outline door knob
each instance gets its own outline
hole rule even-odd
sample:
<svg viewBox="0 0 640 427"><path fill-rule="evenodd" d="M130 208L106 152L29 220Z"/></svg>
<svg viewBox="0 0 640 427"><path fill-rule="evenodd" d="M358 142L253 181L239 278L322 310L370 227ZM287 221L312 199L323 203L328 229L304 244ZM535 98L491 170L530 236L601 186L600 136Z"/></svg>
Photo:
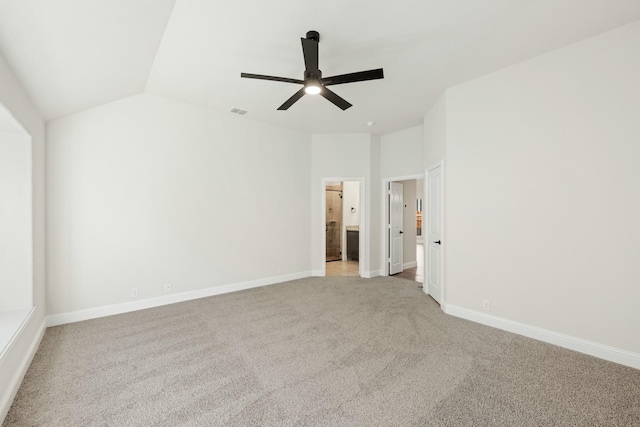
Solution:
<svg viewBox="0 0 640 427"><path fill-rule="evenodd" d="M437 241L432 242L439 245L441 244L441 241L439 240Z"/></svg>
<svg viewBox="0 0 640 427"><path fill-rule="evenodd" d="M399 234L403 234L403 231L399 231Z"/></svg>

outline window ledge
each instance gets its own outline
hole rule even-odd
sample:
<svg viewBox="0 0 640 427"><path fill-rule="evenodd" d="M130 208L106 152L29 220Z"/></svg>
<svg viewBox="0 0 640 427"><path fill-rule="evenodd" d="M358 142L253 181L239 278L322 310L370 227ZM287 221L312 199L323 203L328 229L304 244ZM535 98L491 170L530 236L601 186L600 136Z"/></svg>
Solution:
<svg viewBox="0 0 640 427"><path fill-rule="evenodd" d="M0 361L4 357L5 353L10 347L12 343L17 337L21 330L33 313L35 307L14 310L0 311Z"/></svg>

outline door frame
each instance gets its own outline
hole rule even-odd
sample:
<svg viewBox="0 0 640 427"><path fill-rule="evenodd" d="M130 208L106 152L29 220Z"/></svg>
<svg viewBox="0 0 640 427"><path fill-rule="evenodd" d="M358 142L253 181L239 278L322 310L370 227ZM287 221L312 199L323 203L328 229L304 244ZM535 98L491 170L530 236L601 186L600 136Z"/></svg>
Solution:
<svg viewBox="0 0 640 427"><path fill-rule="evenodd" d="M381 189L381 218L382 218L380 231L381 239L381 272L383 276L389 276L389 261L390 256L389 249L389 238L388 234L389 216L389 209L388 188L390 182L397 182L411 180L424 179L425 178L424 174L417 174L413 175L410 175L386 178L383 179ZM424 205L424 194L423 196L423 207ZM424 261L426 261L426 254Z"/></svg>
<svg viewBox="0 0 640 427"><path fill-rule="evenodd" d="M320 206L321 212L321 221L320 225L322 230L320 234L321 248L321 277L326 277L326 233L325 229L326 225L326 185L330 182L338 182L350 181L359 183L359 206L358 208L360 212L359 217L359 277L365 277L365 262L366 256L365 252L367 236L367 227L365 221L365 203L366 199L365 188L365 177L321 177L321 194L322 194Z"/></svg>
<svg viewBox="0 0 640 427"><path fill-rule="evenodd" d="M444 267L444 263L446 251L445 218L444 213L445 195L444 191L445 187L445 167L443 159L432 164L425 168L424 194L423 205L427 207L423 211L428 213L430 210L428 195L429 184L428 180L429 172L439 167L441 168L441 173L440 192L441 196L440 205L441 229L441 251L440 264L441 280L440 289L441 287L440 303L442 310L446 305L446 276ZM424 262L424 277L423 290L428 296L428 266L427 262L429 254L429 242L425 239ZM428 229L424 227L425 223L423 214L423 226L424 234L428 235Z"/></svg>

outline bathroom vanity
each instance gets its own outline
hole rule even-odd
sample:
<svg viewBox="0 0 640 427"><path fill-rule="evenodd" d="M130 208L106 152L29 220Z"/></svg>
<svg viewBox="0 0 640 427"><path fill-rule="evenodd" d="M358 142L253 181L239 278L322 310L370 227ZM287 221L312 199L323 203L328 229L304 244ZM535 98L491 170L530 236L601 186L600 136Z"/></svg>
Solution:
<svg viewBox="0 0 640 427"><path fill-rule="evenodd" d="M346 237L347 243L347 260L359 260L359 226L347 226L346 229L347 239Z"/></svg>

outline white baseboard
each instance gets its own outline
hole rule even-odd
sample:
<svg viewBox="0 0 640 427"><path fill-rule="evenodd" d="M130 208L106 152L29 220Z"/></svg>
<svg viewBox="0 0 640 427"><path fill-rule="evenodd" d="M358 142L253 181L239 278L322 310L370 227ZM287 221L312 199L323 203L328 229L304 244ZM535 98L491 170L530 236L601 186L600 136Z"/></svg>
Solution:
<svg viewBox="0 0 640 427"><path fill-rule="evenodd" d="M304 271L296 273L232 284L212 287L199 290L167 295L148 299L105 306L59 314L51 315L47 317L47 326L54 326L124 313L192 300L207 297L254 288L305 278L312 275L312 271Z"/></svg>
<svg viewBox="0 0 640 427"><path fill-rule="evenodd" d="M3 422L18 391L24 377L29 367L38 348L46 329L45 319L43 320L40 325L38 330L31 343L27 352L24 356L18 368L15 372L7 390L5 392L0 401L0 425ZM34 309L30 314L21 327L20 331L16 335L16 339L17 339L30 318L35 309L35 306ZM8 354L9 348L5 354ZM2 364L0 360L0 366ZM14 340L11 344L16 341Z"/></svg>
<svg viewBox="0 0 640 427"><path fill-rule="evenodd" d="M370 270L372 271L364 272L362 277L365 278L372 278L377 277L382 275L381 270Z"/></svg>
<svg viewBox="0 0 640 427"><path fill-rule="evenodd" d="M417 261L411 261L413 262L404 263L403 265L403 269L414 268L412 267L417 267Z"/></svg>
<svg viewBox="0 0 640 427"><path fill-rule="evenodd" d="M634 368L640 369L640 354L635 353L598 343L537 327L456 306L445 304L442 307L445 313L461 318L545 342L620 364Z"/></svg>
<svg viewBox="0 0 640 427"><path fill-rule="evenodd" d="M381 271L379 270L372 270L374 271L364 272L361 277L364 278L371 278L376 277L381 275ZM327 275L323 274L322 270L314 270L311 272L311 276L316 277L324 277Z"/></svg>

